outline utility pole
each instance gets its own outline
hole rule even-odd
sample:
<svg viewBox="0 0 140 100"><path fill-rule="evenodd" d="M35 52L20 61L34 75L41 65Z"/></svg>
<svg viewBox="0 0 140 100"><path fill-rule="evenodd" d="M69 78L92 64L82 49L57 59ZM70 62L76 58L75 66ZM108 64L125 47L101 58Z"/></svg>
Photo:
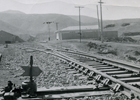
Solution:
<svg viewBox="0 0 140 100"><path fill-rule="evenodd" d="M97 13L98 23L98 36L100 40L101 38L101 31L100 33L101 30L99 18L99 14L98 5L96 5L97 9Z"/></svg>
<svg viewBox="0 0 140 100"><path fill-rule="evenodd" d="M50 24L54 22L44 22L44 24L48 24L49 35L48 39L50 42Z"/></svg>
<svg viewBox="0 0 140 100"><path fill-rule="evenodd" d="M100 0L99 4L100 2L100 11L101 23L101 41L103 44L103 27L102 14L102 2L103 4L102 0Z"/></svg>
<svg viewBox="0 0 140 100"><path fill-rule="evenodd" d="M80 41L81 44L81 34L82 36L81 29L81 22L80 9L85 7L79 6L74 7L79 9L79 29Z"/></svg>
<svg viewBox="0 0 140 100"><path fill-rule="evenodd" d="M56 22L56 29L58 32L58 24L60 23Z"/></svg>
<svg viewBox="0 0 140 100"><path fill-rule="evenodd" d="M56 37L57 41L59 36L58 34L60 33L57 33L58 29L58 25L59 23L58 22L54 22L56 25Z"/></svg>
<svg viewBox="0 0 140 100"><path fill-rule="evenodd" d="M30 56L30 82L34 81L33 80L32 73L33 61L33 56Z"/></svg>

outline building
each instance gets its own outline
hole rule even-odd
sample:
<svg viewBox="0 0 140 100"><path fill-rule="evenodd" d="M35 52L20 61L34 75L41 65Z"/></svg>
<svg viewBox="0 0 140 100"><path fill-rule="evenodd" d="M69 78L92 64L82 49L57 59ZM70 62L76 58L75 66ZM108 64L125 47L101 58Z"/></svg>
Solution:
<svg viewBox="0 0 140 100"><path fill-rule="evenodd" d="M56 39L59 40L75 39L79 39L80 37L79 30L79 26L70 26L72 27L68 27L60 30L56 32ZM99 39L100 37L100 33L98 27L98 25L93 25L95 26L81 26L81 39ZM116 31L104 31L103 33L103 37L106 39L107 38L118 37L118 32Z"/></svg>
<svg viewBox="0 0 140 100"><path fill-rule="evenodd" d="M17 36L9 33L1 30L0 33L0 44L9 43L22 42L23 42L23 40Z"/></svg>

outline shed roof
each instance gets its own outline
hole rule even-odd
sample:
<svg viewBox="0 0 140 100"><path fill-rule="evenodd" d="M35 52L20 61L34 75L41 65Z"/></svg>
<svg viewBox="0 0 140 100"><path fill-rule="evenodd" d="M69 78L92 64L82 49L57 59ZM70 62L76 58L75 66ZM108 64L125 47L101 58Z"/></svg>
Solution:
<svg viewBox="0 0 140 100"><path fill-rule="evenodd" d="M98 29L98 25L91 25L87 26L81 26L81 30L89 30ZM62 31L67 31L70 30L68 31L75 30L79 30L79 26L72 26L59 30Z"/></svg>

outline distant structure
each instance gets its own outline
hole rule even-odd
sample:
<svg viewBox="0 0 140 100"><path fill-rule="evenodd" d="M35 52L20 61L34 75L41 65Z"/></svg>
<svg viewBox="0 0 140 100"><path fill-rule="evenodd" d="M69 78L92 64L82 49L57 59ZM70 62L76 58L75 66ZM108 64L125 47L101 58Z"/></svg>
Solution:
<svg viewBox="0 0 140 100"><path fill-rule="evenodd" d="M24 42L22 39L17 36L10 33L6 32L2 30L0 32L0 44L9 43L7 44L11 43L22 42Z"/></svg>
<svg viewBox="0 0 140 100"><path fill-rule="evenodd" d="M79 26L70 26L72 27L68 27L60 30L56 32L56 39L59 40L75 39L79 39L79 33L78 35L79 31ZM84 39L96 39L96 40L100 38L100 35L98 31L99 31L98 29L98 25L93 25L95 26L91 25L93 26L81 26L81 34L82 32L81 38ZM104 31L103 36L105 39L116 38L118 37L118 31Z"/></svg>
<svg viewBox="0 0 140 100"><path fill-rule="evenodd" d="M1 63L2 56L1 52L0 55L0 61Z"/></svg>

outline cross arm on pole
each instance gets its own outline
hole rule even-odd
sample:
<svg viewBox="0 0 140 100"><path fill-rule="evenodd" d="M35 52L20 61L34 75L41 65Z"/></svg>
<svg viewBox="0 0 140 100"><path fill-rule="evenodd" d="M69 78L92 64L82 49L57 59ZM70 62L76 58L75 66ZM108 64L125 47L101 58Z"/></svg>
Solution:
<svg viewBox="0 0 140 100"><path fill-rule="evenodd" d="M75 8L85 8L82 6L75 6Z"/></svg>
<svg viewBox="0 0 140 100"><path fill-rule="evenodd" d="M102 3L105 3L101 1L97 3L104 4Z"/></svg>
<svg viewBox="0 0 140 100"><path fill-rule="evenodd" d="M50 24L54 22L47 21L49 22L45 22L42 24Z"/></svg>

